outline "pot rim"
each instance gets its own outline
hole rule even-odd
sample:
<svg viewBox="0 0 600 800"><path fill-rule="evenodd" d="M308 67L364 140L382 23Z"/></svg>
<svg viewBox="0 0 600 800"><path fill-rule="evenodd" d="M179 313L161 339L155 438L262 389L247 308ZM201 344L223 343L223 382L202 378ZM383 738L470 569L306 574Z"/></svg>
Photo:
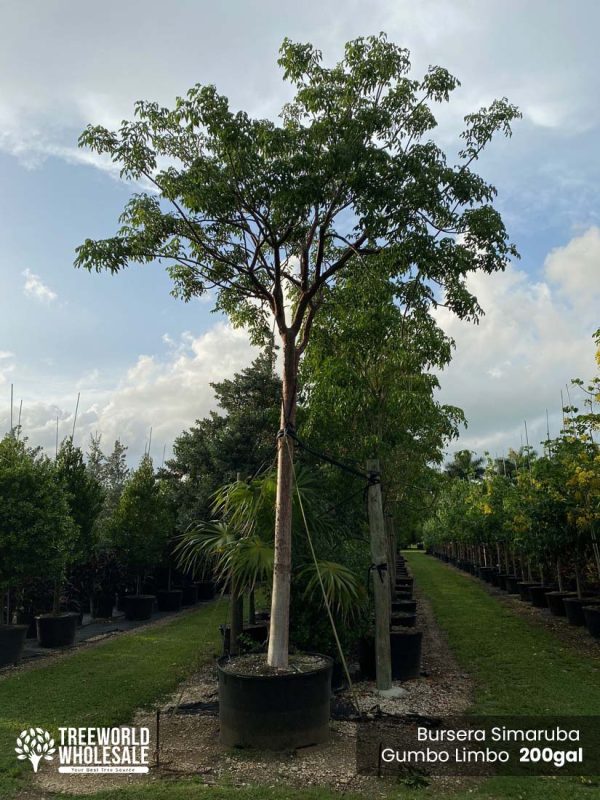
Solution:
<svg viewBox="0 0 600 800"><path fill-rule="evenodd" d="M225 675L234 677L239 680L252 681L271 681L295 679L295 680L315 675L323 672L333 667L334 659L328 656L319 653L307 652L301 655L315 656L325 661L325 664L310 670L301 672L291 672L280 674L253 674L251 675L238 673L232 670L225 669L224 664L238 658L244 658L244 655L236 656L232 657L228 656L221 656L217 661L217 670Z"/></svg>
<svg viewBox="0 0 600 800"><path fill-rule="evenodd" d="M54 614L51 612L40 614L35 616L35 620L50 619L65 619L74 617L79 618L79 612L74 612L62 612L58 614Z"/></svg>

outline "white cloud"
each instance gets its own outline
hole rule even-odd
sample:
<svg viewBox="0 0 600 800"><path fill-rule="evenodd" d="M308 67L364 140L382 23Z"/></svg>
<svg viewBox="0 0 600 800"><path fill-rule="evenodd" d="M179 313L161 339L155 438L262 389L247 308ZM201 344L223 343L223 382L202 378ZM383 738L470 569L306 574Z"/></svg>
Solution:
<svg viewBox="0 0 600 800"><path fill-rule="evenodd" d="M486 449L495 454L520 446L526 420L530 443L537 447L546 435L546 408L549 413L551 434L558 434L561 420L561 389L566 400L571 377L592 377L595 370L593 334L600 324L599 310L600 286L600 236L597 229L591 228L551 253L545 260L542 279L537 281L513 265L503 273L490 276L479 274L470 279L469 286L478 298L486 313L477 326L461 322L444 309L436 311L436 318L457 344L453 361L441 376L441 400L464 408L470 426L454 447L467 447L481 452Z"/></svg>
<svg viewBox="0 0 600 800"><path fill-rule="evenodd" d="M91 433L100 432L105 447L110 448L117 437L128 445L132 462L136 462L144 449L149 431L152 426L153 455L160 460L164 444L169 454L174 438L217 406L210 383L232 377L234 373L248 366L258 351L249 344L246 332L221 322L198 337L186 332L178 341L165 334L169 350L161 355L140 355L118 382L107 387L107 377L94 370L83 376L77 384L81 399L76 426L76 443L86 447ZM70 435L74 421L75 397L68 395L50 400L32 397L24 397L22 423L24 432L32 444L42 444L50 453L54 453L57 415L59 419L59 439ZM5 431L8 427L8 417L0 415L0 427Z"/></svg>
<svg viewBox="0 0 600 800"><path fill-rule="evenodd" d="M38 301L47 304L54 302L57 298L57 294L48 286L43 282L39 275L34 273L29 269L25 269L22 274L25 278L23 289L25 295Z"/></svg>

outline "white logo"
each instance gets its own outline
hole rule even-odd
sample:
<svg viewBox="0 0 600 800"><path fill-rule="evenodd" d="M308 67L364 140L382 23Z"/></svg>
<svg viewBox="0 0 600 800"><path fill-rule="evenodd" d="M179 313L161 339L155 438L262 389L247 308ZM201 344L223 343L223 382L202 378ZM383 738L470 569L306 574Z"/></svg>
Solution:
<svg viewBox="0 0 600 800"><path fill-rule="evenodd" d="M48 732L40 728L29 728L31 729L22 731L16 742L15 751L19 760L24 760L29 759L33 767L33 771L37 773L40 761L43 759L49 761L53 760L53 755L55 752L55 745L54 740Z"/></svg>

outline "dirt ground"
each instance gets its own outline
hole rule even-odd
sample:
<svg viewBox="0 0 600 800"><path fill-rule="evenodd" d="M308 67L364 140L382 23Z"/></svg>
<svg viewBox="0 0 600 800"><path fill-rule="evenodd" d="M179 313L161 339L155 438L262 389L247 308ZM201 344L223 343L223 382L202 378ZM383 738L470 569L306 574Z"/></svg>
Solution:
<svg viewBox="0 0 600 800"><path fill-rule="evenodd" d="M370 798L380 795L384 787L378 778L356 775L356 722L343 718L331 719L331 741L324 745L283 753L224 748L219 742L218 701L216 669L212 665L191 676L161 707L160 738L160 764L151 768L150 780L159 780L171 777L197 776L208 784L226 783L241 786L251 784L298 787L325 786L342 791L360 791ZM380 709L383 713L398 715L410 713L431 716L461 713L471 704L472 681L458 666L449 649L445 637L436 624L429 604L414 587L418 601L417 623L424 630L422 673L420 678L395 685L403 690L400 698L384 699L377 694L374 684L365 682L354 684L353 691L363 715L373 717ZM89 775L73 776L46 770L38 776L38 786L44 790L77 793L93 792L140 781L140 776ZM137 712L132 723L137 726L148 726L153 737L152 750L156 752L156 709ZM349 707L353 699L347 690L337 695L334 708ZM202 713L186 713L188 704L201 704ZM447 785L456 785L456 779L435 779Z"/></svg>

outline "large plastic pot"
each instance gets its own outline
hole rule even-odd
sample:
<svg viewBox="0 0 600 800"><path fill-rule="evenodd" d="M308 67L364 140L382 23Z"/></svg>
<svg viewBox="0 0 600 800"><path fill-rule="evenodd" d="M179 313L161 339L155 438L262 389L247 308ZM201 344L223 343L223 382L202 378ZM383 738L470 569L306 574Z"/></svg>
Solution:
<svg viewBox="0 0 600 800"><path fill-rule="evenodd" d="M182 589L172 589L170 590L159 590L156 594L158 607L159 611L168 612L175 612L181 610L182 600Z"/></svg>
<svg viewBox="0 0 600 800"><path fill-rule="evenodd" d="M517 585L521 600L525 602L530 602L530 595L529 591L532 586L540 586L539 582L527 581L520 581Z"/></svg>
<svg viewBox="0 0 600 800"><path fill-rule="evenodd" d="M329 740L329 730L331 683L333 661L330 657L320 656L324 663L310 672L297 672L280 675L248 675L235 673L235 659L221 658L218 663L220 742L230 747L253 747L272 750L286 750L324 743Z"/></svg>
<svg viewBox="0 0 600 800"><path fill-rule="evenodd" d="M412 613L416 612L416 600L393 600L391 606L392 614L399 613L405 613L407 612Z"/></svg>
<svg viewBox="0 0 600 800"><path fill-rule="evenodd" d="M600 605L591 605L583 607L585 622L588 631L594 638L600 638Z"/></svg>
<svg viewBox="0 0 600 800"><path fill-rule="evenodd" d="M518 584L521 580L517 575L507 575L505 581L506 591L511 594L519 594Z"/></svg>
<svg viewBox="0 0 600 800"><path fill-rule="evenodd" d="M182 597L181 604L184 606L190 606L195 605L198 601L198 588L195 584L191 586L185 586L181 588L182 593Z"/></svg>
<svg viewBox="0 0 600 800"><path fill-rule="evenodd" d="M576 597L576 593L560 591L551 591L546 593L546 601L552 615L557 616L565 616L566 612L564 604L564 599L568 597Z"/></svg>
<svg viewBox="0 0 600 800"><path fill-rule="evenodd" d="M151 618L156 597L153 595L126 595L123 599L123 606L126 619L132 621L143 621Z"/></svg>
<svg viewBox="0 0 600 800"><path fill-rule="evenodd" d="M93 617L96 618L108 619L112 618L115 598L113 593L108 593L104 594L98 594L94 595L93 610Z"/></svg>
<svg viewBox="0 0 600 800"><path fill-rule="evenodd" d="M21 659L28 627L27 625L6 625L2 624L0 627L0 668L11 665L17 664Z"/></svg>
<svg viewBox="0 0 600 800"><path fill-rule="evenodd" d="M585 625L585 618L583 610L583 606L591 606L600 604L600 598L588 597L578 598L580 597L564 597L563 602L569 624L576 626L581 626Z"/></svg>
<svg viewBox="0 0 600 800"><path fill-rule="evenodd" d="M541 585L536 586L531 586L529 589L529 599L533 606L539 608L547 608L547 601L546 597L548 592L552 591L552 587Z"/></svg>
<svg viewBox="0 0 600 800"><path fill-rule="evenodd" d="M401 613L394 613L391 615L390 624L391 627L415 627L416 623L416 614L409 612L403 612Z"/></svg>
<svg viewBox="0 0 600 800"><path fill-rule="evenodd" d="M78 619L78 614L73 612L69 612L57 615L49 614L36 616L37 636L38 642L40 646L50 648L72 646L75 640L76 631Z"/></svg>
<svg viewBox="0 0 600 800"><path fill-rule="evenodd" d="M489 566L480 566L478 569L478 574L481 579L488 583L492 582L491 581L491 575L494 569L493 567Z"/></svg>
<svg viewBox="0 0 600 800"><path fill-rule="evenodd" d="M208 601L214 599L215 595L215 583L212 581L203 581L196 584L198 591L198 601Z"/></svg>
<svg viewBox="0 0 600 800"><path fill-rule="evenodd" d="M390 631L390 643L392 667L392 679L398 681L408 680L419 677L421 668L422 631L408 628L401 628ZM376 676L375 643L373 635L366 635L359 641L359 661L362 677L369 680L375 680Z"/></svg>

